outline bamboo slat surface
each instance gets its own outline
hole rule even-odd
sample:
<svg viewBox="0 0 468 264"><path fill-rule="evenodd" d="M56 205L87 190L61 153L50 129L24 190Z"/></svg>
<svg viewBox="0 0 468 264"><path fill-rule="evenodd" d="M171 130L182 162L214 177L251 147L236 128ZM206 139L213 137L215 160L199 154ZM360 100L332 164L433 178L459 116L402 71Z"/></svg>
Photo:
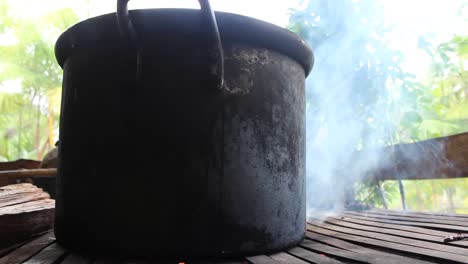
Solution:
<svg viewBox="0 0 468 264"><path fill-rule="evenodd" d="M323 219L309 218L304 241L297 246L278 253L254 256L249 256L223 261L194 261L177 259L160 261L156 260L132 260L114 259L110 256L106 258L83 256L65 249L56 243L52 231L33 240L0 252L0 264L15 263L48 263L52 264L81 263L206 263L238 264L242 263L265 264L285 264L328 263L332 264L341 263L386 263L390 264L411 263L421 264L428 263L468 263L468 240L444 243L444 239L448 236L466 232L468 228L468 215L440 214L377 210L368 211L348 211Z"/></svg>

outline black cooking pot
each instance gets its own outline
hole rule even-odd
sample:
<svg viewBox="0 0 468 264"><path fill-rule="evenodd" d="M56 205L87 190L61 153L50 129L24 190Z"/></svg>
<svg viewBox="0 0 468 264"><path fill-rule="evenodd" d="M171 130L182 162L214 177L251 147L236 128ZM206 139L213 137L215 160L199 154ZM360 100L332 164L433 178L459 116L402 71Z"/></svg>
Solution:
<svg viewBox="0 0 468 264"><path fill-rule="evenodd" d="M56 222L56 237L62 245L76 250L146 257L163 256L187 257L250 254L279 250L296 244L303 238L305 227L305 104L304 81L312 66L312 52L301 39L289 31L255 19L233 14L216 12L216 21L207 1L200 0L202 10L168 9L152 9L127 12L125 0L119 2L117 14L109 14L86 20L72 27L62 34L56 43L56 57L64 72L62 106L61 112Z"/></svg>

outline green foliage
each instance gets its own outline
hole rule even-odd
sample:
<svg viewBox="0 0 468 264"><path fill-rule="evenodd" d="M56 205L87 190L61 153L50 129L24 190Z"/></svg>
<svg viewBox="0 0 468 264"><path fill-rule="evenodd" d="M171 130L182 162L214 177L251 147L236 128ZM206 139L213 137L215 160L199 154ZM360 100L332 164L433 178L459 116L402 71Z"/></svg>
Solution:
<svg viewBox="0 0 468 264"><path fill-rule="evenodd" d="M403 71L400 66L404 58L400 52L390 48L385 35L393 29L384 26L382 1L368 0L355 1L351 0L341 0L333 1L319 0L317 1L303 1L303 8L291 11L289 29L297 33L309 43L318 56L311 76L312 80L325 77L329 87L341 86L344 81L354 92L350 93L343 89L345 100L352 101L354 105L348 117L360 119L361 137L355 139L356 150L370 148L380 145L387 146L399 143L408 143L468 131L468 75L466 65L468 58L468 36L464 35L455 36L443 43L436 43L428 36L419 36L418 47L432 57L431 69L424 81L418 81L412 73ZM442 180L435 185L429 181L405 182L408 206L417 209L428 208L427 203L440 204L441 197L457 197L463 202L468 194L459 191L457 184L463 184L455 180ZM308 105L307 112L308 123L318 123L317 114L323 103L318 98L322 90L330 90L317 85L306 91ZM359 183L355 186L357 198L366 203L382 207L382 202L375 183ZM394 180L382 183L387 201L395 208L395 203L400 204L398 185ZM331 77L345 71L348 75L336 82ZM320 124L312 124L313 131L307 131L309 137L315 138L314 132ZM334 96L335 104L340 104L340 97ZM323 118L320 122L326 123L327 114ZM339 52L344 47L349 53ZM434 196L428 195L434 190Z"/></svg>
<svg viewBox="0 0 468 264"><path fill-rule="evenodd" d="M418 140L459 133L468 131L468 72L465 65L468 58L468 36L455 36L450 40L437 46L433 46L427 40L424 46L424 50L433 57L430 75L427 81L420 85L424 88L417 99L418 105L418 110L422 115L424 120L417 122L420 126L418 132L413 134L413 137Z"/></svg>
<svg viewBox="0 0 468 264"><path fill-rule="evenodd" d="M324 115L322 123L335 122L330 115L329 111L341 111L340 118L358 120L352 123L352 128L361 130L359 136L343 143L353 145L353 149L346 148L342 145L343 151L352 151L386 146L395 143L393 132L398 125L394 123L391 109L401 108L401 105L396 103L393 95L394 89L386 89L388 83L409 83L414 82L412 75L403 71L400 66L403 56L401 52L390 47L385 35L389 30L385 25L383 19L383 13L382 1L368 0L357 1L349 0L341 0L333 1L322 0L318 1L305 1L304 7L299 10L291 10L289 29L295 32L305 39L316 53L316 62L310 78L314 80L323 80L320 86L312 81L315 89L307 89L306 93L308 105L307 112L308 121L312 128L307 131L309 138L314 138L319 129L313 127L318 125L317 118L318 114ZM382 204L380 198L376 193L376 186L372 184L361 184L356 187L363 193L359 197L365 201L376 205ZM422 120L417 112L411 109L404 116L402 122L406 125ZM404 92L412 96L405 96L411 105L415 105L417 89L403 88ZM333 100L331 104L327 101L323 102L323 91L331 92L330 86L334 88ZM346 107L321 110L331 105L346 105ZM386 184L385 188L389 193L393 192L394 185ZM339 160L343 165L353 161Z"/></svg>
<svg viewBox="0 0 468 264"><path fill-rule="evenodd" d="M0 51L3 55L1 60L3 70L0 74L0 80L21 79L23 88L28 92L44 93L47 90L60 88L62 71L56 62L54 54L54 42L56 37L69 26L79 20L70 9L64 9L50 14L38 21L18 20L10 26L17 41L14 45L0 46Z"/></svg>
<svg viewBox="0 0 468 264"><path fill-rule="evenodd" d="M389 30L385 26L383 20L383 14L375 13L376 9L383 11L379 6L382 1L366 0L361 1L345 0L330 1L322 0L320 1L306 1L305 8L298 10L292 10L288 28L303 37L317 53L325 49L326 57L317 57L315 68L312 76L317 77L321 71L334 72L337 76L342 72L351 73L346 80L339 79L337 84L330 80L330 86L335 86L343 85L339 82L346 81L353 91L349 100L355 102L354 116L361 117L362 125L370 129L378 129L379 125L375 123L371 125L366 122L370 117L377 121L382 120L374 118L379 109L387 108L382 104L389 104L384 98L385 94L384 88L388 79L401 79L408 78L408 74L404 73L400 67L402 55L399 51L390 48L384 34ZM313 101L316 96L316 89L307 89L307 101ZM320 106L320 102L313 102L310 111L315 112ZM344 47L348 54L337 53L336 50ZM330 43L336 43L330 49ZM367 139L363 142L372 142ZM335 58L338 54L341 58Z"/></svg>
<svg viewBox="0 0 468 264"><path fill-rule="evenodd" d="M17 156L24 157L29 157L34 154L30 152L34 149L33 138L27 131L32 131L35 118L35 110L30 101L26 96L18 93L13 94L5 93L0 93L0 126L1 130L0 139L0 160L4 161L13 159Z"/></svg>
<svg viewBox="0 0 468 264"><path fill-rule="evenodd" d="M407 111L403 114L399 124L399 139L404 142L411 142L454 134L468 131L468 73L465 68L468 55L468 36L455 36L450 40L439 45L435 46L421 37L418 46L432 56L433 60L429 77L424 83L418 83L403 81L402 92L406 88L407 94L403 93L402 97L412 97L413 104L407 103ZM467 194L468 179L445 179L443 180L428 180L404 181L405 193L408 209L419 211L425 210L449 212L453 213L466 211L457 211L457 208L464 208L468 211ZM367 196L371 198L362 198L364 202L372 202L377 205L381 205L374 186L368 186L357 190L364 193L374 193ZM398 199L388 199L392 209L402 209Z"/></svg>
<svg viewBox="0 0 468 264"><path fill-rule="evenodd" d="M414 181L404 180L403 183L405 191L407 206L410 210L419 211L435 211L449 213L468 213L468 178L461 178L459 179L447 179L425 180L420 180ZM389 209L401 209L401 205L399 199L392 199L389 205ZM387 181L396 184L396 181Z"/></svg>
<svg viewBox="0 0 468 264"><path fill-rule="evenodd" d="M0 93L0 160L8 160L22 158L31 158L40 159L48 148L53 147L54 133L58 126L62 72L55 59L54 50L54 43L59 34L71 25L78 21L77 15L70 9L64 9L52 12L36 20L24 20L11 17L8 11L8 3L4 0L0 0L0 34L8 32L12 43L0 45L0 87L11 85L11 80L21 80L22 93Z"/></svg>
<svg viewBox="0 0 468 264"><path fill-rule="evenodd" d="M362 202L367 205L375 207L383 208L384 203L378 189L378 184L371 182L359 182L355 184L355 196L358 201ZM381 189L385 197L384 198L386 202L393 201L397 201L400 197L398 190L398 185L396 181L386 181L381 184Z"/></svg>

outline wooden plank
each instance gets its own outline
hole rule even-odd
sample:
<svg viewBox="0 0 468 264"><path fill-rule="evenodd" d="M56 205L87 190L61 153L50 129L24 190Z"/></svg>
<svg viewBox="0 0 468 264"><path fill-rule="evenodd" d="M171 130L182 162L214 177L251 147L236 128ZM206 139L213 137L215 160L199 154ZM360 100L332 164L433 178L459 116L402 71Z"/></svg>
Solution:
<svg viewBox="0 0 468 264"><path fill-rule="evenodd" d="M0 264L22 263L23 262L55 241L55 237L52 233L48 233L30 242L25 244L17 249L4 256L0 260Z"/></svg>
<svg viewBox="0 0 468 264"><path fill-rule="evenodd" d="M333 225L325 223L320 223L320 227L339 232L361 236L386 241L423 248L444 252L466 256L468 261L468 249L459 247L450 246L450 245L427 242L415 239L410 239L402 237L397 236L378 233L365 231Z"/></svg>
<svg viewBox="0 0 468 264"><path fill-rule="evenodd" d="M432 223L452 224L455 225L468 226L468 219L458 218L454 219L454 218L445 217L441 216L417 216L411 215L399 214L387 213L389 214L380 213L369 211L363 211L365 212L360 212L371 216L380 217L384 217L389 219L409 221L418 221Z"/></svg>
<svg viewBox="0 0 468 264"><path fill-rule="evenodd" d="M54 207L55 203L53 200L47 199L45 200L34 201L23 204L9 206L0 208L0 248L9 246L33 238L54 228L54 219L55 211Z"/></svg>
<svg viewBox="0 0 468 264"><path fill-rule="evenodd" d="M54 170L35 169L33 170L16 170L0 171L0 187L3 186L15 184L22 182L26 182L31 183L33 178L35 182L43 182L47 180L54 180L56 173Z"/></svg>
<svg viewBox="0 0 468 264"><path fill-rule="evenodd" d="M416 217L427 218L442 219L457 220L464 221L468 221L468 215L458 214L448 214L433 212L435 213L422 212L410 211L406 211L386 210L372 209L372 210L365 211L368 212L386 215L394 215L403 216Z"/></svg>
<svg viewBox="0 0 468 264"><path fill-rule="evenodd" d="M411 258L389 253L376 250L364 247L351 243L332 237L319 234L318 233L308 232L306 238L318 241L322 243L328 244L339 248L363 254L367 256L371 257L376 261L380 260L387 264L394 263L398 264L403 263L423 264L427 264L431 262L429 262Z"/></svg>
<svg viewBox="0 0 468 264"><path fill-rule="evenodd" d="M0 162L0 171L16 170L21 169L35 169L40 167L41 161L25 159L17 159L19 160L4 162Z"/></svg>
<svg viewBox="0 0 468 264"><path fill-rule="evenodd" d="M21 242L37 236L53 228L54 224L54 213L55 201L50 199L48 194L35 186L31 184L16 184L5 186L0 188L0 248L7 247Z"/></svg>
<svg viewBox="0 0 468 264"><path fill-rule="evenodd" d="M52 244L48 246L35 255L33 256L28 260L22 263L25 264L52 264L58 262L61 258L65 257L66 251L63 247L59 246L57 243L52 243Z"/></svg>
<svg viewBox="0 0 468 264"><path fill-rule="evenodd" d="M0 171L0 178L23 178L42 177L56 177L57 173L57 169L55 168L45 168L43 169L26 169L16 170Z"/></svg>
<svg viewBox="0 0 468 264"><path fill-rule="evenodd" d="M313 233L317 233L333 237L351 242L355 242L361 244L368 245L374 247L379 247L388 251L398 251L413 254L413 256L417 256L435 258L434 261L451 261L459 263L468 263L468 258L465 256L429 249L406 245L401 244L393 242L384 241L376 239L354 235L338 232L331 230L322 228L317 225L313 225ZM310 231L306 232L309 234Z"/></svg>
<svg viewBox="0 0 468 264"><path fill-rule="evenodd" d="M53 229L54 223L54 209L46 209L48 210L35 211L28 213L24 213L16 215L10 215L0 216L0 247L7 247L38 236Z"/></svg>
<svg viewBox="0 0 468 264"><path fill-rule="evenodd" d="M281 252L277 253L269 255L270 257L274 259L285 263L294 264L308 264L309 262L304 261L294 256L284 252Z"/></svg>
<svg viewBox="0 0 468 264"><path fill-rule="evenodd" d="M9 246L5 248L2 248L0 251L0 258L6 255L23 245L31 241L26 241L28 242L22 242Z"/></svg>
<svg viewBox="0 0 468 264"><path fill-rule="evenodd" d="M368 251L366 253L353 251L344 250L338 248L326 247L322 244L312 243L310 241L306 241L300 245L310 249L326 253L326 254L333 255L355 261L358 261L366 263L378 264L383 263L390 264L413 263L429 263L427 262L418 262L417 260L409 258L400 258L396 255L389 257L382 254L378 254L374 252Z"/></svg>
<svg viewBox="0 0 468 264"><path fill-rule="evenodd" d="M189 261L185 263L188 264L247 264L250 262L246 261ZM171 264L176 264L173 262L171 262Z"/></svg>
<svg viewBox="0 0 468 264"><path fill-rule="evenodd" d="M112 264L116 263L127 264L173 264L184 263L188 263L192 264L192 262L179 261L173 260L134 260L136 259L129 260L109 259L98 259L94 261L91 263L96 264Z"/></svg>
<svg viewBox="0 0 468 264"><path fill-rule="evenodd" d="M416 218L400 216L383 215L375 214L364 212L349 211L345 211L345 213L375 218L402 221L420 222L425 223L429 223L440 224L457 226L464 227L468 227L468 223L462 221L446 220L441 220L425 218Z"/></svg>
<svg viewBox="0 0 468 264"><path fill-rule="evenodd" d="M292 255L297 257L308 261L313 263L332 264L336 264L345 263L338 260L329 257L323 254L319 254L309 250L300 247L296 247L289 250L288 249L288 253L292 254Z"/></svg>
<svg viewBox="0 0 468 264"><path fill-rule="evenodd" d="M457 178L468 176L468 133L463 133L446 137L427 140L409 144L401 144L383 149L383 153L385 161L375 170L370 172L368 180L397 180L397 175L399 179L412 179Z"/></svg>
<svg viewBox="0 0 468 264"><path fill-rule="evenodd" d="M468 227L450 225L442 224L437 224L421 222L405 221L394 220L369 217L359 215L352 212L348 212L350 213L344 213L345 216L347 216L360 219L373 221L378 222L388 223L402 225L416 226L421 227L425 227L437 229L449 230L453 232L468 232Z"/></svg>
<svg viewBox="0 0 468 264"><path fill-rule="evenodd" d="M268 256L264 255L258 255L256 256L246 257L246 261L247 259L250 263L257 264L285 264L286 262L276 260Z"/></svg>
<svg viewBox="0 0 468 264"><path fill-rule="evenodd" d="M248 264L249 262L247 260L243 261L228 260L226 261L187 261L186 264ZM171 262L171 264L174 264L174 262Z"/></svg>
<svg viewBox="0 0 468 264"><path fill-rule="evenodd" d="M386 234L393 235L427 241L438 243L443 243L443 237L417 233L411 232L392 229L388 229L383 227L374 227L362 225L351 223L345 221L341 221L336 218L330 217L324 220L325 222L331 224L345 227L355 229Z"/></svg>
<svg viewBox="0 0 468 264"><path fill-rule="evenodd" d="M91 263L100 264L114 263L131 264L176 264L180 263L191 264L247 264L252 263L246 260L235 260L237 259L229 260L224 260L220 261L216 260L189 260L185 261L181 260L160 260L156 259L152 260L133 260L135 259L130 260L124 259L126 260L106 259L98 259L94 261ZM59 263L62 264L63 262Z"/></svg>
<svg viewBox="0 0 468 264"><path fill-rule="evenodd" d="M0 216L5 215L11 215L25 213L42 210L53 209L55 208L55 200L51 199L43 199L41 200L36 200L23 203L19 204L12 205L0 208Z"/></svg>
<svg viewBox="0 0 468 264"><path fill-rule="evenodd" d="M0 208L3 207L26 202L38 200L47 199L51 197L45 192L33 185L28 183L24 183L22 184L17 184L0 187Z"/></svg>
<svg viewBox="0 0 468 264"><path fill-rule="evenodd" d="M383 222L379 222L367 220L361 220L361 219L348 216L342 216L338 218L343 221L370 226L381 227L390 229L401 230L412 232L416 233L425 234L436 236L443 238L450 235L454 235L457 233L450 232L446 232L432 229L428 228L424 228L412 226L408 226L399 224L392 224Z"/></svg>
<svg viewBox="0 0 468 264"><path fill-rule="evenodd" d="M98 258L94 260L90 261L89 259L85 258L83 259L87 262L78 262L81 263L106 264L116 263L129 264L176 264L180 263L193 264L246 264L253 263L245 259L241 261L240 258L233 258L229 260L188 260L166 259L125 259L103 258ZM256 256L250 257L257 261L261 261L265 259L263 254L263 256ZM66 261L69 256L67 256L60 264ZM265 258L273 263L270 257ZM82 259L79 261L84 261ZM73 255L73 253L70 254Z"/></svg>
<svg viewBox="0 0 468 264"><path fill-rule="evenodd" d="M333 256L339 258L344 260L342 261L355 261L365 263L373 263L377 264L377 262L374 262L366 256L362 254L354 252L333 247L328 246L320 243L307 240L300 244L300 246L313 251L328 255L329 256Z"/></svg>
<svg viewBox="0 0 468 264"><path fill-rule="evenodd" d="M80 255L74 253L70 253L59 263L62 264L85 264L92 263L91 259L89 259Z"/></svg>
<svg viewBox="0 0 468 264"><path fill-rule="evenodd" d="M390 229L401 230L415 233L426 234L436 236L442 240L446 237L456 235L456 233L440 231L431 229L412 226L407 226L400 224L391 224L382 222L378 222L365 220L356 219L352 217L346 216L338 218L342 221L354 223L362 225L380 227ZM468 247L468 241L452 241L447 244Z"/></svg>

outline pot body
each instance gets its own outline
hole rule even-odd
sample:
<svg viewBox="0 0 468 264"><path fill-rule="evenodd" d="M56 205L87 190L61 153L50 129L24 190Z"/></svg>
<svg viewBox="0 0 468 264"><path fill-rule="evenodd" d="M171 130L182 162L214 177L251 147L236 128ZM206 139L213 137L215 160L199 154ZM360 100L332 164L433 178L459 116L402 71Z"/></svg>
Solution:
<svg viewBox="0 0 468 264"><path fill-rule="evenodd" d="M152 39L141 38L139 78L135 77L136 68L135 53L116 41L98 42L93 46L83 48L72 38L84 34L95 34L87 30L77 31L62 38L61 45L76 45L74 51L66 55L61 62L64 72L59 148L60 161L57 182L56 237L61 244L76 250L146 257L194 257L251 254L274 251L295 245L303 238L305 227L305 102L304 81L307 70L295 60L279 51L240 41L230 40L225 33L223 42L225 77L223 89L214 89L205 76L206 63L203 54L203 42L196 39L197 27L191 31L174 31L175 25L167 34L159 33L159 37ZM104 27L97 30L119 38L110 14L92 23ZM151 13L134 13L134 23L144 37L146 19ZM222 15L217 15L221 33L228 23L223 23ZM196 11L187 11L193 18L196 23Z"/></svg>

